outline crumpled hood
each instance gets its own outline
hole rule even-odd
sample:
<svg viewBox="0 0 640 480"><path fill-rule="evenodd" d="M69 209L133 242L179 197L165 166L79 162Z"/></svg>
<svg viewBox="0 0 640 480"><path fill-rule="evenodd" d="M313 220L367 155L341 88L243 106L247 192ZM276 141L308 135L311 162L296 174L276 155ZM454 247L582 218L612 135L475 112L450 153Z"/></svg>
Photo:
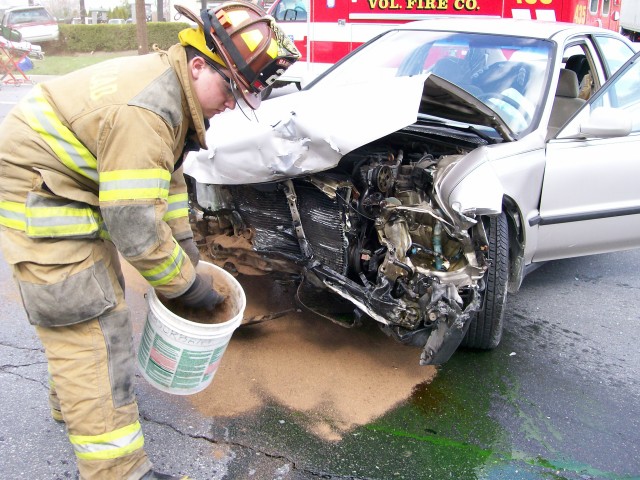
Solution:
<svg viewBox="0 0 640 480"><path fill-rule="evenodd" d="M463 89L436 75L431 75L425 80L422 100L420 108L420 113L459 122L492 127L502 136L505 141L515 141L515 136L513 132L494 110Z"/></svg>
<svg viewBox="0 0 640 480"><path fill-rule="evenodd" d="M184 162L184 171L201 183L233 185L270 182L324 171L337 165L342 156L359 147L415 123L419 112L456 121L495 127L506 140L512 140L514 135L495 112L468 93L436 75L421 75L411 77L394 77L375 82L359 83L324 89L321 83L310 90L282 96L263 102L255 117L247 107L235 109L213 117L206 139L209 149L191 153Z"/></svg>

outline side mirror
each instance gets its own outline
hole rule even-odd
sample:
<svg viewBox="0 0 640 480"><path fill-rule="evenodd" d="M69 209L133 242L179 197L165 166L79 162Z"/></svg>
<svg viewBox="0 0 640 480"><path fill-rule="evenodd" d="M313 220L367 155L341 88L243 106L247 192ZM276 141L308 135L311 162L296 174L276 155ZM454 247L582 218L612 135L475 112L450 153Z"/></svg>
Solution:
<svg viewBox="0 0 640 480"><path fill-rule="evenodd" d="M599 107L592 111L586 120L579 125L579 133L586 137L594 137L603 138L627 136L631 133L633 123L630 115L626 110L607 107Z"/></svg>
<svg viewBox="0 0 640 480"><path fill-rule="evenodd" d="M285 9L283 21L296 21L297 19L297 11L293 9L287 9L286 11Z"/></svg>

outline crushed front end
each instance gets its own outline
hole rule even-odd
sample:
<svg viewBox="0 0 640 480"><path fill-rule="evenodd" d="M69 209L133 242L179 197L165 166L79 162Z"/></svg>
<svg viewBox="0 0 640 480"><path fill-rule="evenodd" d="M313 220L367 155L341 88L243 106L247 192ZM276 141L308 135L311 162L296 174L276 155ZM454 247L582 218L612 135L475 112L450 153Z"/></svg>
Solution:
<svg viewBox="0 0 640 480"><path fill-rule="evenodd" d="M486 265L487 240L482 222L442 207L437 195L439 178L475 146L447 143L420 141L409 131L405 130L357 149L344 156L336 167L323 172L288 180L264 184L221 186L193 183L192 200L200 207L196 228L212 261L249 273L287 273L300 280L297 297L300 304L344 326L356 326L366 317L376 320L386 334L405 344L423 348L419 362L424 365L445 363L462 342L474 314L480 309Z"/></svg>

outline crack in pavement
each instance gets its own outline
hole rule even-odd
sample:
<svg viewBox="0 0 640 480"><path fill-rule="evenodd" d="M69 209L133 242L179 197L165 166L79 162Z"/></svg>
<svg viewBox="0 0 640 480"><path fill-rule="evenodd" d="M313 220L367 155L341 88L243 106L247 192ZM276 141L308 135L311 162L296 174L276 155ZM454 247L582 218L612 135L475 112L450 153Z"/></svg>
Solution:
<svg viewBox="0 0 640 480"><path fill-rule="evenodd" d="M180 429L169 423L152 419L147 415L141 414L141 417L146 421L153 424L166 427L171 429L177 433L197 440L203 440L216 445L223 445L231 447L236 447L274 459L283 461L290 464L294 470L308 474L318 478L337 480L376 480L368 477L358 477L332 474L327 472L320 472L304 468L298 466L294 460L284 455L271 453L240 442L217 438L204 435L191 434Z"/></svg>
<svg viewBox="0 0 640 480"><path fill-rule="evenodd" d="M48 362L35 362L35 363L20 365L0 365L0 373L3 373L16 376L24 380L30 381L39 384L48 390L49 387L47 382L44 382L40 380L22 375L9 369L14 368L28 367L28 366L45 364Z"/></svg>
<svg viewBox="0 0 640 480"><path fill-rule="evenodd" d="M0 342L0 346L11 348L19 350L33 351L36 352L36 351L44 354L44 348L40 347L23 347L6 343L2 342Z"/></svg>

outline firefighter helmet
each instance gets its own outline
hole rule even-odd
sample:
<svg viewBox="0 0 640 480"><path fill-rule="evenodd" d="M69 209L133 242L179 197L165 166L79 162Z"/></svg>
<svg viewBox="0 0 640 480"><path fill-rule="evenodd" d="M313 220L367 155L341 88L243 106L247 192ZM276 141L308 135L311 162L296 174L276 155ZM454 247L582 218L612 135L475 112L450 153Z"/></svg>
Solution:
<svg viewBox="0 0 640 480"><path fill-rule="evenodd" d="M273 84L281 74L299 58L300 54L294 44L275 22L262 8L248 1L235 0L223 3L209 10L203 8L199 18L191 11L180 5L174 6L179 13L197 23L198 29L185 29L179 33L181 44L192 46L208 57L229 70L239 92L250 107L256 109L260 104L262 90Z"/></svg>

